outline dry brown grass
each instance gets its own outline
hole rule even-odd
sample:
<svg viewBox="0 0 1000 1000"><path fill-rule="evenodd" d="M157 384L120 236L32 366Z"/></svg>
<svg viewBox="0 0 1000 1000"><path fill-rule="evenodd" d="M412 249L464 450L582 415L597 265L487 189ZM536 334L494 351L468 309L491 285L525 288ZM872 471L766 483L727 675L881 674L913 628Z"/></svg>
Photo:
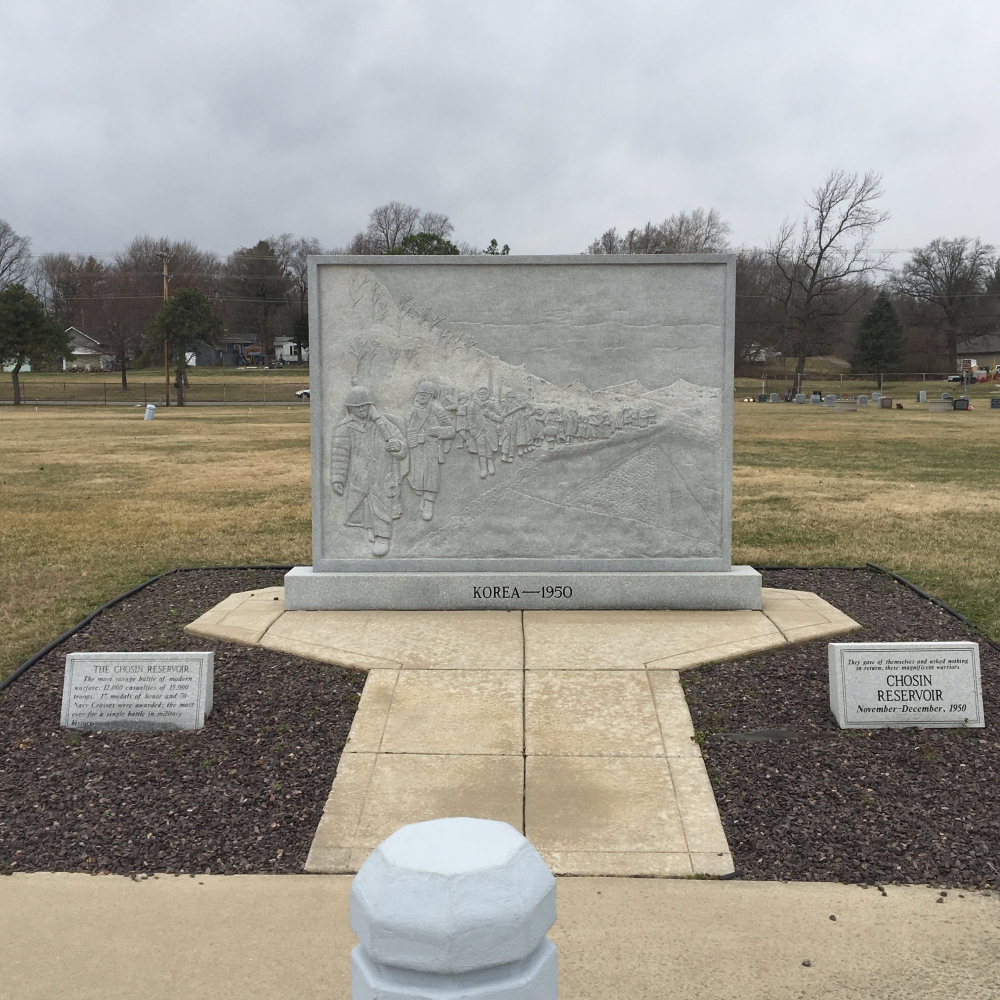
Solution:
<svg viewBox="0 0 1000 1000"><path fill-rule="evenodd" d="M151 423L130 409L2 407L0 429L5 445L0 475L0 676L99 604L153 574L175 566L310 562L309 424L307 408L221 408L160 411ZM979 622L991 635L1000 636L1000 590L997 586L1000 527L1000 413L977 406L973 412L934 414L912 410L837 414L824 407L736 405L734 511L734 561L762 565L879 563L907 576Z"/></svg>
<svg viewBox="0 0 1000 1000"><path fill-rule="evenodd" d="M309 437L308 408L162 409L153 422L142 421L139 411L126 409L5 407L0 410L0 433L6 445L0 475L0 635L0 676L102 602L146 578L175 566L310 562Z"/></svg>
<svg viewBox="0 0 1000 1000"><path fill-rule="evenodd" d="M979 404L974 411L933 414L916 409L838 414L825 407L736 405L734 448L734 561L756 564L857 565L870 561L893 569L971 617L993 636L1000 636L1000 594L997 587L1000 564L1000 466L997 443L1000 438L1000 414Z"/></svg>

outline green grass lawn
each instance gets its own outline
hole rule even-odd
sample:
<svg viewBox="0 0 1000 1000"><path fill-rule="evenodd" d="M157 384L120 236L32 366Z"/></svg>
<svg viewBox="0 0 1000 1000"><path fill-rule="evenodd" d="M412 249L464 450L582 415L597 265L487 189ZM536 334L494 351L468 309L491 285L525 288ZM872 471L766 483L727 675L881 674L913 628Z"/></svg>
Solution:
<svg viewBox="0 0 1000 1000"><path fill-rule="evenodd" d="M129 407L0 407L0 430L6 443L0 474L0 676L107 599L154 574L175 566L310 562L309 408L303 407L169 409L149 423ZM971 617L992 636L1000 638L1000 488L1000 414L978 400L992 389L976 386L974 411L931 414L907 401L906 409L842 414L818 406L735 404L733 562L761 565L859 565L871 560L897 571Z"/></svg>

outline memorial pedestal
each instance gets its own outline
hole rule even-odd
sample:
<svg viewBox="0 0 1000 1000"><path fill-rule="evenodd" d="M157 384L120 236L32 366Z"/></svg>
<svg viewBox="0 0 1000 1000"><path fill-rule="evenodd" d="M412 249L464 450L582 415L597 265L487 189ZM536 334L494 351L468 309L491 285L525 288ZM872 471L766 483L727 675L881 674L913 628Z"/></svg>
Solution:
<svg viewBox="0 0 1000 1000"><path fill-rule="evenodd" d="M733 566L729 571L520 573L516 572L315 572L311 566L294 567L285 577L285 610L301 610L553 610L761 610L761 575L750 566Z"/></svg>

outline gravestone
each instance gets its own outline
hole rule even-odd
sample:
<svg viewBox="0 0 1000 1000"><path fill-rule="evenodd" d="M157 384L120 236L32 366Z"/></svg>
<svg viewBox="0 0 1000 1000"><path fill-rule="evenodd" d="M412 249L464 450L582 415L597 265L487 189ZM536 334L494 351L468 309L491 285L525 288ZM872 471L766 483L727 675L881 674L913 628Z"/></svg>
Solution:
<svg viewBox="0 0 1000 1000"><path fill-rule="evenodd" d="M887 409L891 410L893 407L893 401L891 397L887 396L881 396L879 399L879 408L883 409Z"/></svg>
<svg viewBox="0 0 1000 1000"><path fill-rule="evenodd" d="M1000 409L1000 397L991 397L990 400L990 409Z"/></svg>
<svg viewBox="0 0 1000 1000"><path fill-rule="evenodd" d="M817 405L821 405L823 401L820 392L815 392L811 394L809 400L810 404Z"/></svg>
<svg viewBox="0 0 1000 1000"><path fill-rule="evenodd" d="M949 401L953 400L951 393L945 392L941 392L941 399Z"/></svg>
<svg viewBox="0 0 1000 1000"><path fill-rule="evenodd" d="M925 390L921 390L918 392L917 401L919 403L927 403L927 393Z"/></svg>
<svg viewBox="0 0 1000 1000"><path fill-rule="evenodd" d="M285 578L286 609L760 608L760 574L731 564L731 499L735 257L731 255L510 257L352 256L310 257L313 565L293 569Z"/></svg>
<svg viewBox="0 0 1000 1000"><path fill-rule="evenodd" d="M872 403L878 408L882 396L882 392L873 392L871 398Z"/></svg>
<svg viewBox="0 0 1000 1000"><path fill-rule="evenodd" d="M806 395L802 393L795 394L794 401L797 404L807 404L807 399Z"/></svg>
<svg viewBox="0 0 1000 1000"><path fill-rule="evenodd" d="M828 643L830 698L831 709L841 728L930 727L984 727L978 643L956 642Z"/></svg>
<svg viewBox="0 0 1000 1000"><path fill-rule="evenodd" d="M954 410L967 410L972 406L968 397L961 397L952 401Z"/></svg>
<svg viewBox="0 0 1000 1000"><path fill-rule="evenodd" d="M770 403L777 403L781 401L781 398L778 393L770 393Z"/></svg>
<svg viewBox="0 0 1000 1000"><path fill-rule="evenodd" d="M835 412L856 412L858 407L857 401L849 399L835 400Z"/></svg>
<svg viewBox="0 0 1000 1000"><path fill-rule="evenodd" d="M933 400L928 403L928 412L952 412L953 408L953 401L949 400Z"/></svg>
<svg viewBox="0 0 1000 1000"><path fill-rule="evenodd" d="M213 706L214 652L79 652L66 655L61 725L68 728L88 730L152 731L201 729Z"/></svg>
<svg viewBox="0 0 1000 1000"><path fill-rule="evenodd" d="M837 398L835 394L827 394L823 400L824 405L830 407L834 407L837 402Z"/></svg>
<svg viewBox="0 0 1000 1000"><path fill-rule="evenodd" d="M860 407L867 407L869 404L869 398L866 394L862 394L857 397L857 405Z"/></svg>

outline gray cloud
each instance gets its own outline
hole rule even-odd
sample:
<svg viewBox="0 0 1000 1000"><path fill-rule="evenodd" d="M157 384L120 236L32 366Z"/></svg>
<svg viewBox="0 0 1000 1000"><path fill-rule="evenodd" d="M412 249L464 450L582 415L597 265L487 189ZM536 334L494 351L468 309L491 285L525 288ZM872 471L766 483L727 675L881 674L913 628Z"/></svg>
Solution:
<svg viewBox="0 0 1000 1000"><path fill-rule="evenodd" d="M448 0L374 0L368 3L243 0L89 2L0 0L0 213L41 250L112 251L138 232L189 239L221 253L281 230L316 236L326 245L344 244L376 204L396 198L451 215L459 238L483 245L494 235L518 252L577 252L609 225L626 227L700 205L717 207L733 224L736 242L762 242L832 167L883 170L890 221L879 234L881 245L913 246L939 235L972 234L1000 242L1000 212L995 195L998 8L980 0L952 9L928 0L817 5L792 2L512 2L489 7Z"/></svg>

